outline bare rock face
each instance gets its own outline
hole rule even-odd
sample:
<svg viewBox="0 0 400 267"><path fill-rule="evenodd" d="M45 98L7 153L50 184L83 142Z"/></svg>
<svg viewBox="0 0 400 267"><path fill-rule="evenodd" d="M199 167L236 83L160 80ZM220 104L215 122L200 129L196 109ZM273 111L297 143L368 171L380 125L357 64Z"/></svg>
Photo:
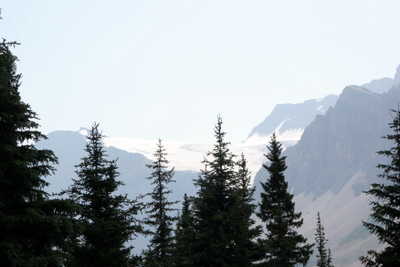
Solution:
<svg viewBox="0 0 400 267"><path fill-rule="evenodd" d="M387 141L380 138L389 131L388 124L392 119L390 110L397 107L397 101L400 97L400 86L391 89L388 93L380 94L373 93L361 87L351 86L344 89L335 107L330 109L324 116L318 116L305 130L301 139L296 146L289 148L286 152L289 168L287 174L288 179L292 184L295 192L301 192L312 193L317 195L325 192L329 188L336 194L349 179L353 175L360 170L371 175L367 182L375 181L376 174L376 166L378 162L376 151L384 149L388 147ZM369 182L365 188L358 187L357 194L369 187ZM307 182L300 182L300 177L304 177Z"/></svg>
<svg viewBox="0 0 400 267"><path fill-rule="evenodd" d="M391 147L391 143L381 137L391 131L388 125L392 120L390 109L397 109L400 98L400 84L383 94L374 93L364 88L356 86L349 86L344 89L335 106L327 111L325 115L317 115L314 121L306 127L300 141L295 145L284 151L288 168L285 174L291 192L295 195L296 209L303 212L305 223L303 229L304 233L310 241L314 241L316 215L319 211L325 225L327 239L331 240L330 244L334 257L334 266L362 266L358 262L358 257L365 254L368 249L375 249L379 246L375 238L362 225L361 220L367 220L370 213L369 198L361 192L370 188L370 184L379 180L377 174L381 172L375 167L379 163L387 162L387 158L380 156L375 152ZM256 175L254 185L259 187L259 182L267 180L268 174L262 168ZM259 197L260 190L258 187L255 196Z"/></svg>

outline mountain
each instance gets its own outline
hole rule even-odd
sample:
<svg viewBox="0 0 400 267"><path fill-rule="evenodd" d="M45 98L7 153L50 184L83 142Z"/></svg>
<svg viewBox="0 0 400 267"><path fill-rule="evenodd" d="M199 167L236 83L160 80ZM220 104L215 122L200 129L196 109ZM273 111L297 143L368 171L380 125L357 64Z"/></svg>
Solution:
<svg viewBox="0 0 400 267"><path fill-rule="evenodd" d="M288 148L284 152L288 168L285 174L291 192L295 195L294 199L297 210L302 211L305 223L302 230L309 240L313 241L316 223L316 213L320 212L332 252L335 266L362 266L358 261L358 257L366 254L366 251L377 247L377 240L361 224L361 220L367 220L370 213L368 197L361 192L370 187L371 183L378 181L377 175L380 171L375 167L379 163L384 163L387 159L378 155L376 151L390 148L390 143L381 137L390 132L388 123L392 121L390 109L397 109L400 96L400 84L385 93L381 94L372 92L362 87L354 86L349 86L344 89L335 106L330 108L325 115L317 115L314 121L305 128L303 134L297 144ZM264 169L260 169L255 178L256 196L259 196L260 189L259 182L267 180L268 174Z"/></svg>
<svg viewBox="0 0 400 267"><path fill-rule="evenodd" d="M280 142L286 147L291 146L298 142L306 126L310 124L314 119L316 115L323 115L330 107L334 106L339 96L335 95L330 95L318 100L315 99L296 104L279 104L275 106L270 115L267 116L265 120L255 127L253 129L249 135L248 140L259 137L268 137L274 132L276 133Z"/></svg>
<svg viewBox="0 0 400 267"><path fill-rule="evenodd" d="M278 140L282 143L285 148L295 145L300 139L306 127L314 120L317 115L323 115L328 111L330 107L334 107L339 97L338 95L329 95L321 99L316 99L308 100L302 103L290 104L277 104L270 114L258 125L253 128L245 142L250 142L261 143L260 141L268 142L270 135L274 132L277 134ZM400 83L400 64L397 68L394 78L384 78L373 80L370 82L360 86L372 92L381 94L386 92L394 86Z"/></svg>

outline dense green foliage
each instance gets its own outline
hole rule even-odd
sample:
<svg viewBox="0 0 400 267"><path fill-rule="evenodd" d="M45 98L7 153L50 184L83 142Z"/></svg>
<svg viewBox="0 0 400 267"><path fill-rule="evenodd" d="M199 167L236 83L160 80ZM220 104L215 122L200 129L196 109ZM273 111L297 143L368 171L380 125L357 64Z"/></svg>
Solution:
<svg viewBox="0 0 400 267"><path fill-rule="evenodd" d="M43 190L48 184L43 177L49 175L54 171L52 164L57 163L57 159L51 150L37 150L33 143L46 137L36 130L38 126L36 113L31 110L30 106L22 101L19 92L21 74L17 74L16 69L17 57L11 53L10 46L16 43L8 43L4 41L0 44L0 266L61 266L68 257L69 244L67 240L71 237L75 229L67 215L74 211L74 206L69 201L57 199L49 199L49 194Z"/></svg>
<svg viewBox="0 0 400 267"><path fill-rule="evenodd" d="M381 252L369 251L367 256L360 257L361 262L366 266L400 266L400 111L393 110L394 116L393 120L389 125L394 132L383 137L388 140L394 142L394 146L388 150L379 151L378 153L387 157L391 160L389 164L380 164L376 166L384 171L378 176L386 181L372 184L370 189L365 193L376 197L371 203L372 209L371 217L374 222L363 222L364 226L373 234L377 235L379 241L387 246Z"/></svg>
<svg viewBox="0 0 400 267"><path fill-rule="evenodd" d="M237 170L237 162L234 161L235 155L231 153L228 147L229 143L224 141L225 134L222 130L222 120L219 116L215 131L216 143L212 151L206 156L212 156L212 161L205 157L204 162L205 166L195 183L198 188L197 196L193 200L193 225L195 240L192 244L192 250L191 254L194 266L250 266L255 259L255 254L253 239L259 232L248 231L253 222L250 217L254 207L250 202L252 193L251 189L243 187L243 180L246 185L248 177L245 171L239 175ZM243 171L246 169L242 162Z"/></svg>
<svg viewBox="0 0 400 267"><path fill-rule="evenodd" d="M145 266L171 266L172 262L173 244L173 224L176 219L171 213L177 210L171 206L178 203L177 201L173 202L168 200L168 195L173 192L167 188L168 184L175 181L173 180L174 168L168 171L168 165L169 161L166 158L167 153L160 140L158 140L157 149L154 155L156 159L152 164L147 165L152 171L151 175L148 179L152 180L152 185L155 185L153 191L143 196L147 196L151 199L145 204L148 209L146 212L148 215L144 222L147 225L151 227L151 229L147 231L151 237L148 249L145 253Z"/></svg>
<svg viewBox="0 0 400 267"><path fill-rule="evenodd" d="M74 183L66 192L72 201L81 207L78 216L78 222L83 227L83 231L81 235L76 238L77 242L73 252L74 260L68 263L68 266L126 266L130 259L130 255L131 247L125 247L125 243L141 230L134 216L137 214L138 208L137 203L128 199L126 196L116 194L116 191L123 183L117 180L118 175L116 161L111 161L106 159L106 155L101 142L103 136L98 127L99 125L95 123L87 136L88 142L85 149L87 156L82 158L82 162L76 166L79 179L73 179Z"/></svg>
<svg viewBox="0 0 400 267"><path fill-rule="evenodd" d="M317 252L317 266L320 267L334 267L332 264L332 257L330 249L326 249L326 245L328 241L329 240L325 238L325 230L320 218L320 214L318 211L317 216L317 225L315 237Z"/></svg>
<svg viewBox="0 0 400 267"><path fill-rule="evenodd" d="M261 194L261 203L259 203L259 211L257 215L266 225L266 235L262 242L265 248L265 252L261 266L294 266L298 264L306 265L312 252L312 244L307 244L307 239L296 231L303 223L300 212L295 213L295 204L292 200L294 196L288 192L288 184L285 180L284 172L287 168L285 160L287 157L281 156L282 146L276 139L276 136L274 132L268 147L269 153L265 155L271 164L263 164L269 173L270 177L265 183L261 182L263 190Z"/></svg>

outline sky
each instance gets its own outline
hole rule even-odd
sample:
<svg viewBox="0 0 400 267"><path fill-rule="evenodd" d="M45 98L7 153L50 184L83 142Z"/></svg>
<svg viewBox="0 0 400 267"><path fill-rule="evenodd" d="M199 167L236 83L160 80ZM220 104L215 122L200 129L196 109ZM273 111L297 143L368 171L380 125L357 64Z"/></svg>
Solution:
<svg viewBox="0 0 400 267"><path fill-rule="evenodd" d="M11 51L19 57L18 70L23 76L20 91L23 101L29 103L40 119L41 131L45 134L57 130L77 131L82 127L90 128L96 120L106 136L144 139L207 143L215 142L213 130L218 115L222 116L226 140L236 144L244 141L254 127L263 121L277 104L298 103L332 94L340 94L346 85L360 85L379 78L393 77L400 60L400 0L339 0L335 1L299 0L269 1L265 0L243 1L193 0L149 1L129 0L109 1L99 0L93 1L59 0L55 1L1 0L0 36L9 41L17 41L22 44Z"/></svg>

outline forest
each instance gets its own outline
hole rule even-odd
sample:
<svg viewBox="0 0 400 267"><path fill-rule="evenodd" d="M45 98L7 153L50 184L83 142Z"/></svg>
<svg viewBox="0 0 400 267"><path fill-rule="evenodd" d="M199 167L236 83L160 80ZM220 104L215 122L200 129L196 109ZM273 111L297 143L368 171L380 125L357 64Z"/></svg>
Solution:
<svg viewBox="0 0 400 267"><path fill-rule="evenodd" d="M234 155L229 148L230 143L226 141L222 118L218 116L214 129L215 143L212 150L206 154L198 178L194 181L197 191L195 196L183 196L180 211L173 208L177 203L167 198L171 192L169 185L174 182L174 168L169 165L167 149L159 139L153 163L148 165L152 172L148 178L151 182L154 190L132 199L115 191L124 184L119 179L117 159L108 159L101 141L104 136L99 123L94 123L88 134L86 146L82 148L86 154L76 166L76 177L70 186L53 195L43 189L49 184L44 178L56 171L57 156L51 150L35 148L35 142L47 138L38 129L38 115L21 99L19 91L22 75L17 72L17 57L10 51L19 43L3 41L0 45L0 260L0 266L288 266L307 265L311 254L316 252L318 260L317 266L333 266L335 260L329 248L320 213L316 214L315 240L308 240L297 231L303 224L301 212L297 212L284 173L287 168L286 157L282 155L282 146L274 133L267 147L266 162L263 166L268 172L269 178L261 183L261 202L254 203L254 188L251 183L245 155ZM400 266L400 204L399 200L400 184L400 110L393 110L393 121L389 125L391 132L383 138L393 141L393 148L378 152L391 159L390 164L380 164L382 182L373 184L365 193L374 196L376 200L372 202L371 222L364 222L365 227L387 246L381 251L369 251L359 259L366 266ZM126 243L139 235L149 236L148 248L140 254L132 254L132 248ZM145 219L139 219L139 213L145 214Z"/></svg>

